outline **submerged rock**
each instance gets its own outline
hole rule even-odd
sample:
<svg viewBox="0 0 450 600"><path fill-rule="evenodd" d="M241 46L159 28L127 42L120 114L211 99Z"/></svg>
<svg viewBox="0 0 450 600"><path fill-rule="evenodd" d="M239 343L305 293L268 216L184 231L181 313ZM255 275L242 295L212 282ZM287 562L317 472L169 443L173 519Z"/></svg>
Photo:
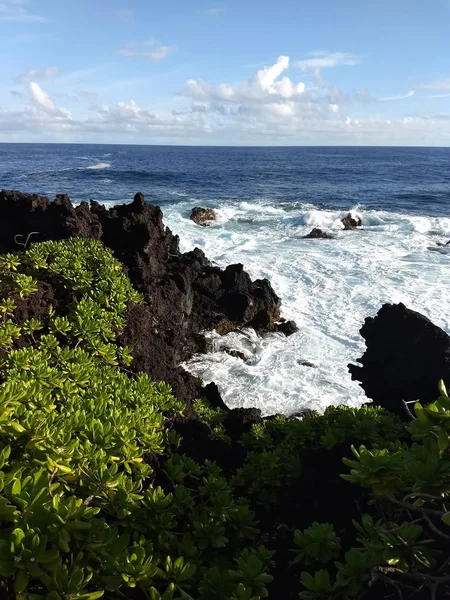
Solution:
<svg viewBox="0 0 450 600"><path fill-rule="evenodd" d="M161 208L146 203L143 194L136 194L133 203L114 206L109 210L96 202L84 203L74 208L68 196L59 196L52 202L46 197L13 191L1 191L0 196L0 253L20 251L26 245L37 241L62 239L76 236L98 239L111 248L116 257L123 263L134 286L144 295L145 304L130 307L126 326L121 335L121 342L133 347L134 360L133 368L147 372L152 379L168 381L178 398L190 402L198 393L197 379L177 366L197 352L205 350L207 345L202 332L222 327L230 331L242 327L252 327L258 331L273 331L280 316L280 301L267 279L252 281L241 264L228 266L225 270L213 265L199 248L184 254L179 251L179 238L164 226Z"/></svg>
<svg viewBox="0 0 450 600"><path fill-rule="evenodd" d="M318 228L314 228L310 233L304 236L303 235L303 239L335 239L335 236Z"/></svg>
<svg viewBox="0 0 450 600"><path fill-rule="evenodd" d="M343 225L345 230L351 230L362 226L362 219L357 215L353 216L352 213L348 213L346 217L344 217L341 221Z"/></svg>
<svg viewBox="0 0 450 600"><path fill-rule="evenodd" d="M197 224L203 226L209 226L210 222L216 220L216 215L213 209L198 207L194 207L191 212L190 219L194 221Z"/></svg>
<svg viewBox="0 0 450 600"><path fill-rule="evenodd" d="M317 365L310 361L302 359L298 359L297 362L300 366L305 366L311 368L317 368Z"/></svg>
<svg viewBox="0 0 450 600"><path fill-rule="evenodd" d="M419 400L423 403L433 402L438 397L438 383L441 378L450 385L450 337L426 317L400 304L395 305L385 304L375 318L367 318L360 332L366 343L367 348L365 354L357 361L363 366L348 365L353 380L359 381L366 394L374 403L404 417L406 412L402 401L410 401Z"/></svg>

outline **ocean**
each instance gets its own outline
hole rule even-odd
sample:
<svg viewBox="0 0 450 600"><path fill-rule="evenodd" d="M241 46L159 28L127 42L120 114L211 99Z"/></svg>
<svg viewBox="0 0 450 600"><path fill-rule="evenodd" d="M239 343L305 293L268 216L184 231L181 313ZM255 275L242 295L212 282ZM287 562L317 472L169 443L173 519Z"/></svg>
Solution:
<svg viewBox="0 0 450 600"><path fill-rule="evenodd" d="M217 351L194 358L185 366L206 382L215 380L229 406L258 406L266 413L290 413L306 407L321 410L332 404L360 405L366 398L356 382L352 382L346 366L363 354L365 345L358 331L366 317L375 315L384 302L401 303L421 312L450 334L450 252L429 250L450 239L450 148L385 148L315 147L293 148L167 147L145 146L0 144L0 187L39 193L52 197L57 193L68 193L74 202L93 199L108 205L131 201L136 191L142 191L148 200L163 209L165 223L180 236L183 252L199 246L211 260L221 266L241 261L253 278L267 277L283 300L282 315L297 322L300 330L289 338L273 333L259 340L251 330L222 339L211 335ZM215 208L218 218L211 227L201 228L188 219L194 205ZM362 216L363 229L343 232L340 218L351 211ZM336 234L336 240L305 240L301 238L316 226ZM224 344L244 351L247 362L223 352Z"/></svg>

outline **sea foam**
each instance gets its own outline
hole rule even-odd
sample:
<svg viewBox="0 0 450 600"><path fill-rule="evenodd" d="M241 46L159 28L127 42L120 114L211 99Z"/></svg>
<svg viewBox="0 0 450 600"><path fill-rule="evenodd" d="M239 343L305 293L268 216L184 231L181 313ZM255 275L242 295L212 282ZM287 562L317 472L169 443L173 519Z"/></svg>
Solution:
<svg viewBox="0 0 450 600"><path fill-rule="evenodd" d="M102 169L106 169L111 167L111 164L106 162L101 162L91 165L87 166L86 169L93 170Z"/></svg>
<svg viewBox="0 0 450 600"><path fill-rule="evenodd" d="M299 323L300 331L288 338L275 333L258 339L247 332L214 339L215 351L210 354L196 356L184 366L207 382L213 380L217 383L227 403L233 407L257 405L265 413L290 413L306 407L321 410L331 404L359 405L367 400L356 382L352 382L346 366L362 355L365 346L359 331L366 317L375 315L384 303L404 302L408 307L421 312L450 333L450 296L447 291L450 278L450 257L444 253L429 251L450 238L450 219L410 215L384 211L363 210L360 206L349 208L362 217L364 228L345 232L340 219L350 211L331 211L300 203L286 211L266 201L242 202L221 201L216 204L218 220L212 227L200 228L188 220L189 212L195 201L187 200L164 207L164 221L181 239L182 250L187 251L198 245L219 266L241 262L253 278L267 277L282 300L282 315ZM323 228L337 236L334 240L301 240L313 227ZM245 355L245 361L227 353L233 348Z"/></svg>

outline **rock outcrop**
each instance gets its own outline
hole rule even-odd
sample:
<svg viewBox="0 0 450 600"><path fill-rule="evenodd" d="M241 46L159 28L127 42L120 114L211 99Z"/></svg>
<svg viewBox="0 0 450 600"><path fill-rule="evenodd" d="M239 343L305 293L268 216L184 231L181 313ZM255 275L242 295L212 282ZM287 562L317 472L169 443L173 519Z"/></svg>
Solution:
<svg viewBox="0 0 450 600"><path fill-rule="evenodd" d="M345 230L350 230L355 229L362 226L362 219L357 215L353 216L352 213L348 213L341 221L343 225Z"/></svg>
<svg viewBox="0 0 450 600"><path fill-rule="evenodd" d="M274 331L280 318L280 300L266 279L253 281L240 264L229 266L224 270L212 265L199 248L183 254L179 250L179 240L163 223L163 216L160 208L146 203L143 194L137 194L131 204L119 205L108 210L97 202L84 203L74 208L68 196L60 195L51 203L47 197L3 190L0 194L0 253L18 251L32 242L61 239L77 236L101 240L125 266L133 285L145 296L145 304L130 308L126 327L121 336L122 342L134 347L134 368L147 372L154 380L168 381L179 399L189 402L197 393L197 380L177 366L196 352L206 350L206 343L202 331L217 329L231 331L239 327L249 326L259 331ZM52 295L52 290L46 290L46 297Z"/></svg>
<svg viewBox="0 0 450 600"><path fill-rule="evenodd" d="M386 304L381 308L376 317L366 319L361 331L367 347L365 354L358 361L362 366L348 365L353 379L359 381L366 394L376 404L404 417L406 413L403 402L419 400L423 403L433 402L438 396L438 383L441 378L450 386L450 336L424 316L400 304L394 305Z"/></svg>
<svg viewBox="0 0 450 600"><path fill-rule="evenodd" d="M198 207L194 207L191 212L190 219L194 221L197 224L203 226L208 226L212 221L216 220L216 215L213 209Z"/></svg>
<svg viewBox="0 0 450 600"><path fill-rule="evenodd" d="M289 336L297 332L299 329L297 325L294 321L290 320L288 321L284 319L280 319L280 321L279 322L275 324L274 329L276 331L282 333L287 336Z"/></svg>
<svg viewBox="0 0 450 600"><path fill-rule="evenodd" d="M303 239L335 239L335 236L318 228L314 228L310 233L304 236L303 235Z"/></svg>

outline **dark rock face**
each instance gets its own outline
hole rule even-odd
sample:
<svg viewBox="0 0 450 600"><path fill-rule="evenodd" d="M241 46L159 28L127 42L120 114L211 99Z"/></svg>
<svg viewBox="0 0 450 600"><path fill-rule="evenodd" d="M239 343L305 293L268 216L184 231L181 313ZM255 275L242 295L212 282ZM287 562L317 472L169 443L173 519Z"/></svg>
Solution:
<svg viewBox="0 0 450 600"><path fill-rule="evenodd" d="M224 270L213 266L199 248L182 255L179 250L179 240L163 223L161 209L146 203L143 194L137 194L131 204L115 206L109 210L95 202L74 207L67 196L57 196L54 202L45 197L13 191L1 191L0 196L0 253L18 251L31 242L63 239L75 236L98 239L113 250L116 257L124 264L135 287L144 295L146 303L130 309L127 326L122 334L122 342L134 347L134 368L145 371L155 380L164 380L171 384L178 399L189 401L197 395L198 387L196 379L178 367L179 363L188 358L195 352L206 350L206 343L202 331L222 328L231 331L239 327L250 326L259 331L272 331L279 319L280 300L267 280L252 281L241 265L231 265Z"/></svg>
<svg viewBox="0 0 450 600"><path fill-rule="evenodd" d="M438 395L438 381L443 378L448 386L450 382L450 336L424 316L407 308L402 304L395 305L385 304L375 318L367 318L361 330L361 334L366 341L367 349L363 357L357 361L363 366L348 365L353 379L359 381L366 394L374 403L402 416L406 414L402 401L419 400L425 404L434 401Z"/></svg>
<svg viewBox="0 0 450 600"><path fill-rule="evenodd" d="M299 329L297 325L294 321L290 320L291 321L287 321L284 319L280 319L280 320L277 324L276 322L275 327L274 326L275 331L280 332L287 336L289 336L297 332Z"/></svg>
<svg viewBox="0 0 450 600"><path fill-rule="evenodd" d="M261 410L254 408L240 408L231 410L228 414L226 424L226 429L231 438L235 440L240 440L243 434L249 432L253 424L260 423L262 422Z"/></svg>
<svg viewBox="0 0 450 600"><path fill-rule="evenodd" d="M304 236L303 235L303 239L335 239L335 236L332 235L318 228L314 228L310 233Z"/></svg>
<svg viewBox="0 0 450 600"><path fill-rule="evenodd" d="M349 214L341 220L345 230L351 230L362 226L362 222L361 218L357 216L353 217L351 213L347 213Z"/></svg>
<svg viewBox="0 0 450 600"><path fill-rule="evenodd" d="M190 219L194 221L197 224L203 226L208 226L212 220L216 220L216 215L213 209L204 208L198 207L194 207L191 212Z"/></svg>

